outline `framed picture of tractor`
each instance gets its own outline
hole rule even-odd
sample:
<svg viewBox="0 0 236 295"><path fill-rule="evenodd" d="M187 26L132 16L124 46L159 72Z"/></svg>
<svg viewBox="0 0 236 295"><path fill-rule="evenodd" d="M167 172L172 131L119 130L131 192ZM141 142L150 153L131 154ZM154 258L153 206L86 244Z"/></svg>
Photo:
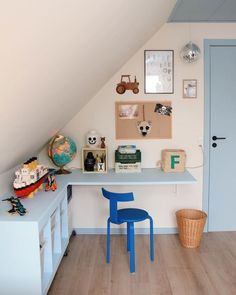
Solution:
<svg viewBox="0 0 236 295"><path fill-rule="evenodd" d="M144 66L145 72L144 79L145 81L144 86L146 94L174 94L174 50L144 50Z"/></svg>

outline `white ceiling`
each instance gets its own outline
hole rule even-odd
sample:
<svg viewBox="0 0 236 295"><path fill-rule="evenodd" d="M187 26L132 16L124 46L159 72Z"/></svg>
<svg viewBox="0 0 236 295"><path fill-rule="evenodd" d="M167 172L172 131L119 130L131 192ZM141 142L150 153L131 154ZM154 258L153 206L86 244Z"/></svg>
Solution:
<svg viewBox="0 0 236 295"><path fill-rule="evenodd" d="M48 140L71 119L106 82L166 21L175 3L175 0L118 0L114 1L108 0L91 1L73 0L31 0L9 0L0 2L0 34L1 38L0 55L0 136L1 140L0 161L0 173L9 169L37 153Z"/></svg>

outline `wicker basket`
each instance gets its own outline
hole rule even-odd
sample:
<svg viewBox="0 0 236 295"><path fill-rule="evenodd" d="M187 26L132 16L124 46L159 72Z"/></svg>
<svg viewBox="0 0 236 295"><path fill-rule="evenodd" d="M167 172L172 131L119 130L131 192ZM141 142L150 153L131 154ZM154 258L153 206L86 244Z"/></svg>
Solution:
<svg viewBox="0 0 236 295"><path fill-rule="evenodd" d="M202 235L207 217L206 213L202 211L193 209L183 209L176 212L176 214L177 222L179 230L179 238L181 243L183 247L188 248L195 248L199 247Z"/></svg>

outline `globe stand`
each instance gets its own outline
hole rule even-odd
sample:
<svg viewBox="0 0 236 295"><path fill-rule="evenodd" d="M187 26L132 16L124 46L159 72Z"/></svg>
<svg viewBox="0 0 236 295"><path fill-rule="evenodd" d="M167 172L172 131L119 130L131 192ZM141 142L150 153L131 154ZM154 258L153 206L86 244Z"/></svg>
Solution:
<svg viewBox="0 0 236 295"><path fill-rule="evenodd" d="M65 169L62 167L58 170L57 170L55 174L60 175L66 174L70 174L72 172Z"/></svg>

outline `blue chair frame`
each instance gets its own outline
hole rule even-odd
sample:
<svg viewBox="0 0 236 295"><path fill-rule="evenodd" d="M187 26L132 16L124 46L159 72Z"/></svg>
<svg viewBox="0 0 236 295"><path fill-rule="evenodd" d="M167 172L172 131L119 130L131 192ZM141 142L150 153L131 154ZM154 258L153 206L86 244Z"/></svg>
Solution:
<svg viewBox="0 0 236 295"><path fill-rule="evenodd" d="M110 206L110 216L107 221L107 241L106 258L106 262L109 263L110 261L110 222L118 225L127 222L127 251L130 252L130 271L131 273L135 272L135 254L134 223L149 219L150 223L150 257L151 261L154 261L154 249L153 226L153 218L149 215L147 211L141 209L133 208L122 209L118 210L118 202L126 202L134 200L134 196L132 192L126 193L116 193L108 191L102 188L102 192L103 196L109 200Z"/></svg>

